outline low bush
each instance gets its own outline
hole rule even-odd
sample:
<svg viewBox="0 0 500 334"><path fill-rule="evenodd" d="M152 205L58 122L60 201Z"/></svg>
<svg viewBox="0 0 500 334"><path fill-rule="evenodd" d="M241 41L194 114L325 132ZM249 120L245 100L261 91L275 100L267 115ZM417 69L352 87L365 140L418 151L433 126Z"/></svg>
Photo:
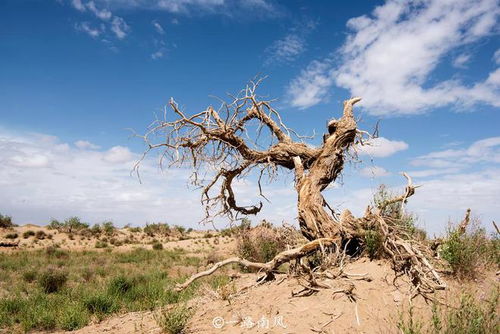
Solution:
<svg viewBox="0 0 500 334"><path fill-rule="evenodd" d="M102 293L96 294L91 295L84 299L83 304L88 311L90 313L97 316L100 319L107 314L113 313L117 309L117 305L116 305L113 297L107 294Z"/></svg>
<svg viewBox="0 0 500 334"><path fill-rule="evenodd" d="M159 312L155 314L155 319L157 323L166 333L173 334L180 334L185 333L187 323L191 317L194 312L185 305L177 305L169 310L163 309Z"/></svg>
<svg viewBox="0 0 500 334"><path fill-rule="evenodd" d="M10 228L15 226L17 225L13 224L12 219L10 216L5 216L1 214L0 215L0 228Z"/></svg>
<svg viewBox="0 0 500 334"><path fill-rule="evenodd" d="M69 275L66 272L53 270L48 270L41 274L38 281L40 286L45 293L55 293L59 291L65 284Z"/></svg>
<svg viewBox="0 0 500 334"><path fill-rule="evenodd" d="M46 234L44 231L40 230L35 233L35 238L41 240L45 239L47 235Z"/></svg>
<svg viewBox="0 0 500 334"><path fill-rule="evenodd" d="M107 221L102 223L102 228L105 234L109 236L112 236L114 233L116 229L112 222L111 221Z"/></svg>
<svg viewBox="0 0 500 334"><path fill-rule="evenodd" d="M108 293L112 295L117 295L121 296L125 294L133 288L136 284L136 282L132 279L125 276L117 276L110 281L107 288Z"/></svg>
<svg viewBox="0 0 500 334"><path fill-rule="evenodd" d="M5 235L5 238L8 239L14 239L18 238L19 234L18 236L18 233L9 233Z"/></svg>
<svg viewBox="0 0 500 334"><path fill-rule="evenodd" d="M28 239L30 237L35 235L35 232L32 230L28 230L23 233L23 237L24 239Z"/></svg>
<svg viewBox="0 0 500 334"><path fill-rule="evenodd" d="M280 252L286 249L285 237L284 239L277 229L270 227L261 225L243 232L239 233L237 241L237 251L240 256L248 260L256 262L267 262L271 260Z"/></svg>
<svg viewBox="0 0 500 334"><path fill-rule="evenodd" d="M146 224L146 225L143 229L144 233L145 233L149 236L153 237L156 235L162 235L166 236L170 235L171 231L171 229L169 225L165 223L155 223L151 224Z"/></svg>
<svg viewBox="0 0 500 334"><path fill-rule="evenodd" d="M163 250L163 244L159 242L155 242L154 244L153 242L152 248L155 250Z"/></svg>
<svg viewBox="0 0 500 334"><path fill-rule="evenodd" d="M440 250L440 255L449 265L454 274L459 278L464 279L474 279L481 272L480 268L488 264L494 263L498 264L500 253L498 236L489 238L484 229L480 227L476 220L466 231L461 230L460 227L449 227L446 236Z"/></svg>
<svg viewBox="0 0 500 334"><path fill-rule="evenodd" d="M108 245L106 241L96 241L95 246L95 248L104 248L108 247Z"/></svg>
<svg viewBox="0 0 500 334"><path fill-rule="evenodd" d="M82 222L80 218L78 217L69 217L71 218L67 218L64 222L61 222L55 219L52 219L48 226L49 229L54 229L62 232L71 233L78 232L83 230L87 230L89 228L89 224Z"/></svg>
<svg viewBox="0 0 500 334"><path fill-rule="evenodd" d="M380 256L383 249L383 242L381 234L377 231L367 230L367 231L364 237L365 240L366 250L370 259L375 259L379 257Z"/></svg>
<svg viewBox="0 0 500 334"><path fill-rule="evenodd" d="M37 271L33 270L27 270L29 271L25 271L22 276L23 276L23 280L29 283L30 283L36 280L38 274Z"/></svg>
<svg viewBox="0 0 500 334"><path fill-rule="evenodd" d="M498 308L499 290L497 286L485 300L478 300L470 294L466 293L462 294L458 307L445 306L444 308L440 308L435 303L432 307L432 315L431 319L420 319L416 318L412 307L401 313L398 325L399 330L404 334L418 334L429 333L452 334L494 334L498 333L500 322L497 312Z"/></svg>

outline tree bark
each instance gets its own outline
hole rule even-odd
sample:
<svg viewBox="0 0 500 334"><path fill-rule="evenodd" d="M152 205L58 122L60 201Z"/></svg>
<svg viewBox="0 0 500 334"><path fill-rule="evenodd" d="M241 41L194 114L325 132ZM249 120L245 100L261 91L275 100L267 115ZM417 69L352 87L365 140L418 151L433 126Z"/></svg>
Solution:
<svg viewBox="0 0 500 334"><path fill-rule="evenodd" d="M321 152L318 157L310 167L306 174L302 165L300 159L294 159L296 175L296 187L298 194L298 219L302 234L309 240L321 238L333 238L342 234L342 226L337 222L333 218L325 209L325 201L321 193L329 185L334 182L343 169L344 163L344 155L347 150L355 141L357 125L352 112L353 105L358 102L361 98L353 98L344 102L344 110L343 115L338 121L334 120L329 122L329 128L331 128L330 124L335 124L333 132L328 135L325 139Z"/></svg>

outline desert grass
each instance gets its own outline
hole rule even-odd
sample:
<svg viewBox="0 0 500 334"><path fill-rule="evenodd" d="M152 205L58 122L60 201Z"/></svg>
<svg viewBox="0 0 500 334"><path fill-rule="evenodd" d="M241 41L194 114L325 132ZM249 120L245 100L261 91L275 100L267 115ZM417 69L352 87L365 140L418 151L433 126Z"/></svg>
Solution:
<svg viewBox="0 0 500 334"><path fill-rule="evenodd" d="M74 330L82 327L93 321L99 321L115 313L148 310L152 310L169 304L182 303L192 298L199 287L199 283L181 292L173 291L174 285L186 278L168 276L169 269L175 266L189 266L197 268L202 259L188 256L182 249L168 250L147 250L142 248L126 252L98 251L66 251L52 247L45 250L29 251L21 251L13 253L0 253L0 328L12 332L26 332L34 330ZM217 286L223 279L215 277L207 279Z"/></svg>

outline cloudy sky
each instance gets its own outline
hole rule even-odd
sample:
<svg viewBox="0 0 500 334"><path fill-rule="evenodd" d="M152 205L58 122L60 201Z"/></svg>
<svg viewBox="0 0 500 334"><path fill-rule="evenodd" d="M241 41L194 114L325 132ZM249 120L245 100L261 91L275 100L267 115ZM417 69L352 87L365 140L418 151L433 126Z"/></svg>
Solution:
<svg viewBox="0 0 500 334"><path fill-rule="evenodd" d="M16 222L44 224L52 218L62 219L75 215L93 224L110 218L118 225L161 221L195 227L202 215L198 192L187 184L189 169L158 169L155 155L144 161L140 181L130 170L144 148L140 140L130 137L130 128L142 133L172 96L188 114L202 110L227 93L235 93L256 75L268 75L259 93L277 99L275 105L288 125L304 135L323 134L326 120L339 115L342 101L351 96L364 97L357 111L360 128L372 132L379 121L379 138L360 150L360 161L348 164L342 178L324 194L334 208L348 208L360 215L380 183L401 190L405 182L399 173L406 170L421 187L408 205L419 217L419 224L432 233L441 233L450 221L458 221L469 206L489 230L492 220L500 221L500 58L498 20L500 5L497 0L358 1L194 0L5 0L0 2L0 213L11 215ZM287 174L264 188L271 203L266 203L261 216L275 223L295 222L295 197L292 176ZM242 205L259 201L255 179L238 180L237 194ZM318 146L321 135L309 142Z"/></svg>

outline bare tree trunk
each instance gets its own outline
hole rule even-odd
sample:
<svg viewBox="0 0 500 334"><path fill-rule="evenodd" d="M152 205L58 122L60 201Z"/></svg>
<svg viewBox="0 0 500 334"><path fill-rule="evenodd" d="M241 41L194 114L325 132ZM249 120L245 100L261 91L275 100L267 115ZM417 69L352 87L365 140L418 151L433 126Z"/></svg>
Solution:
<svg viewBox="0 0 500 334"><path fill-rule="evenodd" d="M341 233L341 227L325 209L326 202L321 193L327 186L334 182L342 170L344 165L344 154L349 146L353 144L356 137L356 124L352 110L354 104L361 100L359 98L353 98L344 102L344 110L343 115L338 121L334 120L329 122L329 134L326 138L319 156L309 169L308 173L306 174L299 158L294 159L296 175L296 187L298 194L298 218L302 234L309 240L325 237L331 238L338 237Z"/></svg>

